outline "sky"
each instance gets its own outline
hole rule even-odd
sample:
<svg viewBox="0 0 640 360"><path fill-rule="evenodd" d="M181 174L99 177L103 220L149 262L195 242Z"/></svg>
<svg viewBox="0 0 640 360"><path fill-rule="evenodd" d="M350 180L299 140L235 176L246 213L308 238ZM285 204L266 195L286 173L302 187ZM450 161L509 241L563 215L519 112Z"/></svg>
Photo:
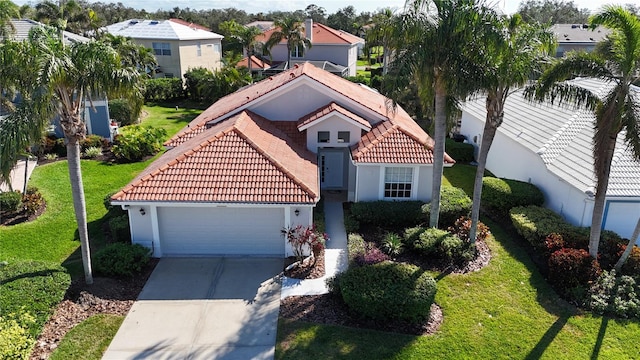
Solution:
<svg viewBox="0 0 640 360"><path fill-rule="evenodd" d="M251 13L268 12L272 10L291 11L305 8L310 4L315 4L326 9L328 14L334 13L338 10L352 4L358 13L365 11L372 12L387 7L402 9L406 0L193 0L187 1L165 0L154 0L150 6L148 0L115 0L114 2L121 2L126 6L146 10L150 12L160 9L168 10L175 7L196 9L225 8L233 7ZM595 11L604 4L625 4L630 3L640 7L640 0L572 0L578 8L588 8ZM517 10L520 0L486 0L490 3L495 3L507 13L511 14ZM19 5L27 4L34 5L39 1L27 0L12 0ZM102 0L102 2L111 2L108 0Z"/></svg>

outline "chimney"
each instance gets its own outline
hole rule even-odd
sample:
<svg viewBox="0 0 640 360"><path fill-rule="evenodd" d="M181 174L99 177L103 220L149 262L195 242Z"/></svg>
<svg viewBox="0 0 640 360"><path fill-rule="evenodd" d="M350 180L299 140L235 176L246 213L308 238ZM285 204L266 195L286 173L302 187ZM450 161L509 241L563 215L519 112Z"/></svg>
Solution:
<svg viewBox="0 0 640 360"><path fill-rule="evenodd" d="M306 18L304 24L306 38L311 42L313 42L313 20L310 18Z"/></svg>

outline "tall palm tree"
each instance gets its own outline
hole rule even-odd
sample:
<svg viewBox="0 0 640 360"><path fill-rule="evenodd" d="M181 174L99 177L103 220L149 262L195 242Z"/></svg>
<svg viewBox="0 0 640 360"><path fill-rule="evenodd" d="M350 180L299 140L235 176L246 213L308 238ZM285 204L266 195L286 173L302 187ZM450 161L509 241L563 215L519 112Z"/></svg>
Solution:
<svg viewBox="0 0 640 360"><path fill-rule="evenodd" d="M252 74L252 63L251 58L256 52L256 50L259 45L259 41L257 41L257 36L263 32L259 28L251 26L239 26L232 32L231 36L235 41L241 45L248 58L248 69L250 74Z"/></svg>
<svg viewBox="0 0 640 360"><path fill-rule="evenodd" d="M36 14L36 20L43 23L54 27L60 31L68 31L79 34L88 29L90 21L88 11L85 11L80 3L74 0L60 0L58 3L46 0L39 3L35 6Z"/></svg>
<svg viewBox="0 0 640 360"><path fill-rule="evenodd" d="M382 46L383 52L383 74L387 73L392 50L391 45L393 36L394 14L392 8L386 8L381 10L373 16L373 24L369 27L365 33L365 37L367 44L378 44Z"/></svg>
<svg viewBox="0 0 640 360"><path fill-rule="evenodd" d="M405 89L413 80L417 85L421 104L424 109L433 109L435 128L433 150L434 154L430 227L438 227L441 185L444 163L444 147L448 109L459 100L478 90L481 70L475 59L480 51L478 37L482 34L485 23L484 19L491 11L474 0L414 0L409 2L405 12L399 16L394 31L394 42L395 54L389 68L389 75L383 85L383 92L393 99Z"/></svg>
<svg viewBox="0 0 640 360"><path fill-rule="evenodd" d="M591 17L589 23L592 29L599 25L609 28L613 31L600 47L590 54L576 53L562 59L545 72L534 87L529 88L527 93L541 101L547 99L561 103L572 101L578 106L584 106L595 111L595 117L593 145L594 169L597 184L596 188L590 233L589 252L592 257L597 258L610 171L618 135L624 130L626 144L630 147L635 158L640 160L640 112L638 106L640 100L635 92L631 89L631 85L639 81L640 69L640 19L622 7L608 5ZM564 81L578 76L593 77L609 82L612 86L608 93L600 97L586 89Z"/></svg>
<svg viewBox="0 0 640 360"><path fill-rule="evenodd" d="M470 230L470 241L475 241L480 212L482 181L489 151L498 128L502 124L504 117L504 106L509 95L517 88L525 85L534 73L542 73L543 67L549 60L548 56L555 47L555 36L545 25L523 23L521 16L517 14L510 17L503 17L495 20L496 29L491 35L486 37L484 44L487 50L484 54L487 68L484 72L483 89L486 94L486 118L477 160L478 164L474 181L473 198L473 205L471 215L472 222Z"/></svg>
<svg viewBox="0 0 640 360"><path fill-rule="evenodd" d="M90 256L85 201L81 174L79 141L85 137L86 125L83 120L85 101L97 96L123 97L135 101L142 97L140 86L140 75L136 68L123 66L117 52L104 42L92 41L65 46L56 29L44 27L34 27L29 36L29 43L35 51L38 66L36 70L37 78L37 88L29 97L25 97L17 110L9 116L13 122L20 123L42 128L57 111L67 144L67 157L74 208L80 240L86 283L93 283ZM24 135L22 140L35 140ZM27 142L14 144L18 146L25 146Z"/></svg>
<svg viewBox="0 0 640 360"><path fill-rule="evenodd" d="M290 67L291 61L291 51L296 48L304 50L311 47L312 45L308 38L305 37L305 31L304 24L297 19L292 17L284 17L286 18L274 21L274 25L276 29L270 36L265 45L265 48L269 51L275 46L279 44L282 40L286 40L288 56L287 59L287 63L285 69ZM307 29L307 31L312 31L312 29Z"/></svg>
<svg viewBox="0 0 640 360"><path fill-rule="evenodd" d="M5 37L12 34L15 30L12 23L11 24L11 19L18 18L20 17L19 7L10 0L0 0L0 37Z"/></svg>

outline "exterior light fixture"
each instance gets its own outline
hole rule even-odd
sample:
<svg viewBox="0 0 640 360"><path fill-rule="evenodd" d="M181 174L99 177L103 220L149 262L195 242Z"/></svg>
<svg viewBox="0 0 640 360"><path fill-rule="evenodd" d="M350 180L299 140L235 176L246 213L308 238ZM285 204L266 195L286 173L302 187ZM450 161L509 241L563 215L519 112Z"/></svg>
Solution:
<svg viewBox="0 0 640 360"><path fill-rule="evenodd" d="M299 216L300 212L299 208L298 210L297 208L294 212L296 216Z"/></svg>
<svg viewBox="0 0 640 360"><path fill-rule="evenodd" d="M140 209L139 211L142 216L144 216L146 213L144 209L145 208L140 208Z"/></svg>

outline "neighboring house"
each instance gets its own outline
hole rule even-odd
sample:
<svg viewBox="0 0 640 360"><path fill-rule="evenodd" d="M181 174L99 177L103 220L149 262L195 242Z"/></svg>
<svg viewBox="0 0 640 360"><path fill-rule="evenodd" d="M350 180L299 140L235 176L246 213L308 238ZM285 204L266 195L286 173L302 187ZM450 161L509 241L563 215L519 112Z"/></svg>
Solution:
<svg viewBox="0 0 640 360"><path fill-rule="evenodd" d="M171 148L112 198L112 203L128 210L133 242L153 249L154 256L239 254L283 256L292 254L281 232L284 227L312 224L314 208L324 190L343 193L349 201L392 200L430 200L432 181L432 140L402 108L388 109L388 99L369 88L348 81L305 63L244 88L217 101L165 144ZM455 162L446 154L445 165L450 166Z"/></svg>
<svg viewBox="0 0 640 360"><path fill-rule="evenodd" d="M551 31L555 34L558 43L558 47L556 49L556 57L561 57L570 51L581 51L591 52L595 47L597 43L604 39L607 35L611 33L611 30L601 26L599 26L592 31L587 24L556 24L551 27Z"/></svg>
<svg viewBox="0 0 640 360"><path fill-rule="evenodd" d="M109 115L108 102L106 98L93 99L93 102L87 100L85 103L85 110L84 117L87 128L87 134L93 134L101 136L112 141L113 139L113 133ZM12 36L13 39L21 41L27 40L30 30L36 26L45 26L44 24L28 19L23 19L19 20L11 20L15 30ZM63 39L66 44L70 44L78 42L86 42L90 40L85 37L65 31L63 31ZM52 120L52 131L56 136L60 137L64 136L59 124L58 117ZM20 101L18 96L16 101Z"/></svg>
<svg viewBox="0 0 640 360"><path fill-rule="evenodd" d="M259 28L263 32L273 28L274 26L274 21L254 21L252 22L247 24L244 26L251 27L255 27Z"/></svg>
<svg viewBox="0 0 640 360"><path fill-rule="evenodd" d="M291 57L292 63L297 63L307 61L329 62L330 64L346 68L344 72L345 76L355 76L358 54L358 47L364 44L364 39L363 39L344 31L334 29L319 23L314 23L312 19L304 20L305 36L311 41L312 47L307 49L297 48L292 50ZM270 50L271 56L274 63L286 63L288 58L287 51L286 40L284 40ZM265 43L276 29L271 27L262 34L257 36L260 42ZM283 64L280 71L284 68Z"/></svg>
<svg viewBox="0 0 640 360"><path fill-rule="evenodd" d="M221 67L222 49L221 41L223 36L209 31L207 28L177 19L163 20L139 20L133 19L109 25L105 28L109 33L130 38L136 43L154 50L158 64L156 77L182 77L190 69L201 67L214 71Z"/></svg>
<svg viewBox="0 0 640 360"><path fill-rule="evenodd" d="M498 129L488 156L487 169L497 176L529 182L539 187L545 195L545 206L559 213L569 222L578 226L590 226L594 204L595 178L593 167L592 143L595 117L592 112L567 106L563 107L546 103L540 104L526 101L520 90L509 96L504 109L504 122ZM623 142L624 136L623 132L618 138L608 187L603 224L603 228L617 232L621 236L630 238L635 224L640 214L640 162L633 160L631 151ZM460 131L476 148L481 143L486 111L484 98L466 102L463 111ZM599 80L583 78L574 82L603 96L609 85Z"/></svg>

